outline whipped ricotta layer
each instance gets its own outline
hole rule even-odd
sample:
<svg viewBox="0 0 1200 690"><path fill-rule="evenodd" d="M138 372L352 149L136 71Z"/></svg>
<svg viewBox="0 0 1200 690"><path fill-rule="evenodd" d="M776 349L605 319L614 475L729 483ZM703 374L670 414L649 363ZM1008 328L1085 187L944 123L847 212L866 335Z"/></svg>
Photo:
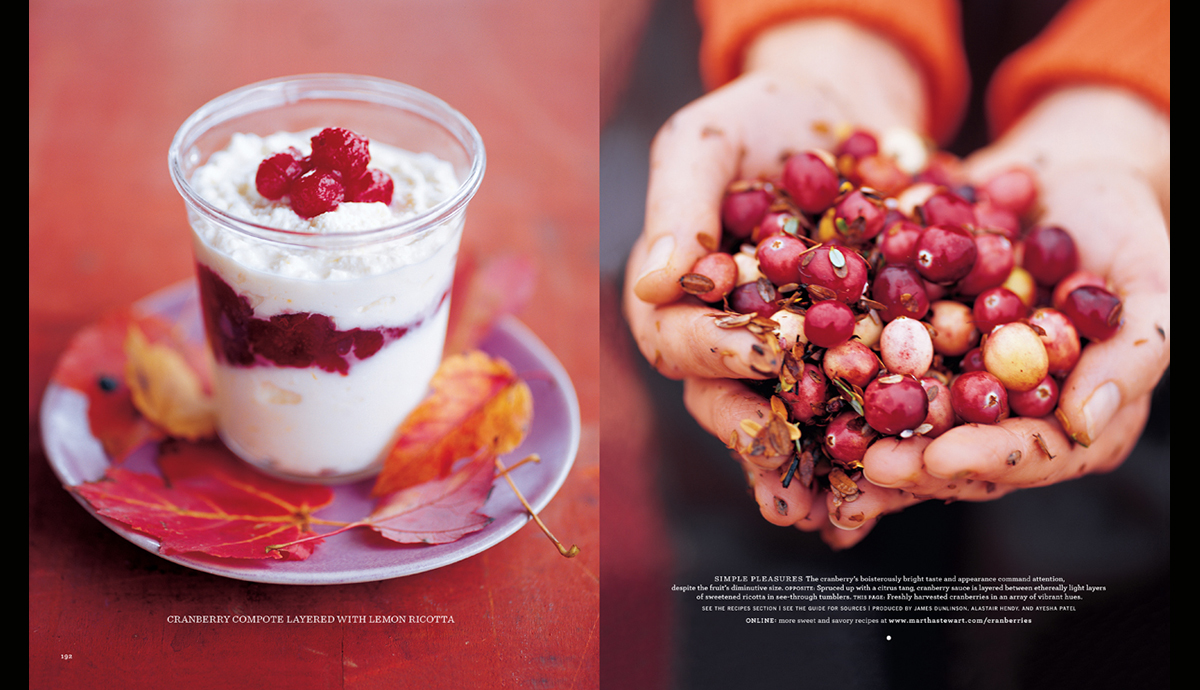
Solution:
<svg viewBox="0 0 1200 690"><path fill-rule="evenodd" d="M449 310L449 298L463 222L462 213L399 239L356 243L352 246L320 246L321 236L300 246L263 239L190 208L195 257L201 276L201 298L214 357L214 384L221 437L234 452L251 463L287 477L325 481L349 480L376 472L394 441L399 424L427 394L427 386L441 361ZM456 193L459 184L450 164L435 157L370 142L371 166L389 173L394 183L393 203L343 203L335 210L306 220L295 214L285 201L267 201L256 191L255 176L261 160L292 147L308 156L313 131L262 136L240 134L192 175L191 185L209 204L242 222L323 236L390 226L430 210ZM370 347L358 345L366 338L374 338Z"/></svg>

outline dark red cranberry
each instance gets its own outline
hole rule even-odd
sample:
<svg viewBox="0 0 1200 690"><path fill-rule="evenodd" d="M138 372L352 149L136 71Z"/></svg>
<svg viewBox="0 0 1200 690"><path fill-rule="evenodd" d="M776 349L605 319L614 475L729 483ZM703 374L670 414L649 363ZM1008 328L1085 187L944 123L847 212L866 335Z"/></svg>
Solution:
<svg viewBox="0 0 1200 690"><path fill-rule="evenodd" d="M896 264L913 265L915 261L915 248L917 239L923 231L924 227L912 221L902 219L889 224L880 237L879 246L885 261L890 264Z"/></svg>
<svg viewBox="0 0 1200 690"><path fill-rule="evenodd" d="M764 278L757 281L743 284L733 289L729 294L730 309L736 312L745 314L754 313L760 316L769 317L780 309L776 301L778 295L769 280Z"/></svg>
<svg viewBox="0 0 1200 690"><path fill-rule="evenodd" d="M369 203L378 202L390 205L394 191L394 184L391 177L385 172L376 168L369 168L357 178L345 184L345 201L352 202Z"/></svg>
<svg viewBox="0 0 1200 690"><path fill-rule="evenodd" d="M965 225L974 226L977 221L974 210L973 204L960 196L947 190L939 190L922 204L918 212L926 225Z"/></svg>
<svg viewBox="0 0 1200 690"><path fill-rule="evenodd" d="M820 213L832 205L838 196L840 180L837 172L820 156L810 151L791 155L786 162L782 177L782 185L799 208L806 213L813 214Z"/></svg>
<svg viewBox="0 0 1200 690"><path fill-rule="evenodd" d="M813 291L810 286L817 286L833 291L837 299L849 304L857 303L861 298L868 281L869 269L865 260L854 250L844 247L820 246L804 254L799 261L801 282L809 286L815 299L827 299L827 295L820 294L820 290Z"/></svg>
<svg viewBox="0 0 1200 690"><path fill-rule="evenodd" d="M301 217L308 219L336 209L344 199L345 191L339 175L331 170L317 168L302 175L293 182L290 194L292 210Z"/></svg>
<svg viewBox="0 0 1200 690"><path fill-rule="evenodd" d="M983 360L981 347L974 347L965 354L959 364L959 368L960 372L986 371L986 367Z"/></svg>
<svg viewBox="0 0 1200 690"><path fill-rule="evenodd" d="M318 168L327 168L338 171L347 179L356 179L367 169L370 159L368 140L345 128L326 128L311 138L313 165Z"/></svg>
<svg viewBox="0 0 1200 690"><path fill-rule="evenodd" d="M1024 317L1027 312L1027 308L1023 301L1012 291L1004 287L995 287L984 291L975 298L973 312L976 328L983 334L990 333L995 326L1015 321Z"/></svg>
<svg viewBox="0 0 1200 690"><path fill-rule="evenodd" d="M1076 246L1070 235L1061 227L1050 225L1033 227L1025 237L1022 264L1040 286L1052 287L1078 268L1078 254Z"/></svg>
<svg viewBox="0 0 1200 690"><path fill-rule="evenodd" d="M777 286L801 282L799 263L802 254L809 246L790 234L776 234L760 241L756 249L756 256L760 272Z"/></svg>
<svg viewBox="0 0 1200 690"><path fill-rule="evenodd" d="M260 164L257 170L255 182L258 193L265 198L273 201L278 200L288 194L293 181L297 179L303 171L299 160L288 152L281 152L265 159Z"/></svg>
<svg viewBox="0 0 1200 690"><path fill-rule="evenodd" d="M1011 412L1015 415L1024 417L1041 418L1053 413L1059 398L1059 387L1053 376L1047 376L1033 389L1023 392L1009 391L1008 400Z"/></svg>
<svg viewBox="0 0 1200 690"><path fill-rule="evenodd" d="M830 348L846 341L853 335L856 322L854 313L848 305L836 300L825 300L812 305L806 312L804 326L805 336L808 341L820 347Z"/></svg>
<svg viewBox="0 0 1200 690"><path fill-rule="evenodd" d="M895 435L907 430L914 430L923 423L928 413L928 398L925 390L917 379L911 376L896 374L891 374L874 380L866 388L863 395L864 415L868 424L877 431L886 435Z"/></svg>
<svg viewBox="0 0 1200 690"><path fill-rule="evenodd" d="M1122 319L1122 302L1117 296L1103 288L1085 285L1068 294L1062 306L1062 311L1074 324L1080 335L1091 340L1101 341L1110 338L1119 330Z"/></svg>
<svg viewBox="0 0 1200 690"><path fill-rule="evenodd" d="M918 238L916 246L916 268L925 279L937 284L948 284L961 279L970 273L976 261L978 250L973 235L960 225L930 225Z"/></svg>
<svg viewBox="0 0 1200 690"><path fill-rule="evenodd" d="M795 386L789 391L782 391L778 394L788 408L790 417L794 422L807 423L816 417L822 416L826 414L825 404L829 396L827 378L820 368L811 363L804 363L803 369L797 378Z"/></svg>
<svg viewBox="0 0 1200 690"><path fill-rule="evenodd" d="M1009 416L1008 393L997 377L986 371L971 371L958 376L951 385L951 401L955 413L966 422L975 423L994 424Z"/></svg>
<svg viewBox="0 0 1200 690"><path fill-rule="evenodd" d="M749 238L755 227L759 225L767 212L773 201L772 195L764 189L751 189L727 194L722 203L721 212L722 223L726 232L732 236L741 239Z"/></svg>
<svg viewBox="0 0 1200 690"><path fill-rule="evenodd" d="M884 306L879 313L882 319L889 322L900 316L905 316L916 319L923 319L930 309L930 300L926 290L924 281L915 269L909 266L897 264L888 264L878 271L871 287L871 298Z"/></svg>

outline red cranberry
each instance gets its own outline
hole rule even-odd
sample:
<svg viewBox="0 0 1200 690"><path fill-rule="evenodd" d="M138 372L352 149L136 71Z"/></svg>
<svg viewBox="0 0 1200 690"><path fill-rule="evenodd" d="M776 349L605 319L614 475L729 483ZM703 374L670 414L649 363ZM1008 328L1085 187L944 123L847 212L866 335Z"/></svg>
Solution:
<svg viewBox="0 0 1200 690"><path fill-rule="evenodd" d="M311 139L313 165L319 168L327 168L339 171L345 179L356 179L366 170L370 160L368 140L345 128L325 128Z"/></svg>
<svg viewBox="0 0 1200 690"><path fill-rule="evenodd" d="M1024 248L1022 258L1022 266L1032 275L1039 285L1051 287L1078 268L1078 254L1076 246L1070 235L1061 227L1050 225L1032 227L1024 240Z"/></svg>
<svg viewBox="0 0 1200 690"><path fill-rule="evenodd" d="M916 428L923 423L928 413L928 395L915 377L898 374L892 374L873 380L864 391L863 400L864 416L871 427L885 435L893 435Z"/></svg>
<svg viewBox="0 0 1200 690"><path fill-rule="evenodd" d="M947 190L943 189L936 192L917 210L926 225L976 225L977 221L972 203Z"/></svg>
<svg viewBox="0 0 1200 690"><path fill-rule="evenodd" d="M859 129L852 132L838 144L835 153L839 158L844 155L848 155L856 159L871 155L877 154L879 150L878 141L874 135L864 130Z"/></svg>
<svg viewBox="0 0 1200 690"><path fill-rule="evenodd" d="M760 272L777 286L801 282L799 263L802 254L809 247L804 242L793 236L785 234L777 234L762 240L757 244L756 255Z"/></svg>
<svg viewBox="0 0 1200 690"><path fill-rule="evenodd" d="M1102 341L1111 337L1119 330L1122 319L1122 302L1117 296L1103 288L1092 286L1085 286L1076 289L1068 294L1062 308L1063 313L1074 323L1080 335L1091 340Z"/></svg>
<svg viewBox="0 0 1200 690"><path fill-rule="evenodd" d="M803 152L790 156L786 162L782 177L782 185L799 208L806 213L813 214L821 213L834 203L838 195L840 180L837 172L820 156L812 152Z"/></svg>
<svg viewBox="0 0 1200 690"><path fill-rule="evenodd" d="M330 170L317 168L299 176L292 185L290 195L292 209L301 217L308 219L336 209L344 199L344 188L338 174Z"/></svg>
<svg viewBox="0 0 1200 690"><path fill-rule="evenodd" d="M996 326L1015 321L1022 318L1026 315L1027 309L1020 297L1010 290L1003 287L995 287L986 290L975 298L973 309L973 314L977 330L984 334L990 333Z"/></svg>
<svg viewBox="0 0 1200 690"><path fill-rule="evenodd" d="M256 188L259 194L265 198L273 201L278 200L289 193L293 181L299 177L302 172L301 164L294 156L287 152L283 152L274 155L262 161L257 169L256 178Z"/></svg>
<svg viewBox="0 0 1200 690"><path fill-rule="evenodd" d="M974 235L978 254L975 264L969 273L957 283L956 288L960 294L969 296L976 295L990 288L1002 285L1011 274L1015 263L1013 243L1005 236L997 233L984 231Z"/></svg>
<svg viewBox="0 0 1200 690"><path fill-rule="evenodd" d="M791 391L783 391L778 394L788 408L791 420L801 423L807 423L816 417L823 416L826 412L825 402L828 398L828 383L824 373L815 365L811 363L805 363L795 385Z"/></svg>
<svg viewBox="0 0 1200 690"><path fill-rule="evenodd" d="M986 371L986 367L984 364L981 347L974 347L965 354L960 362L959 367L960 372Z"/></svg>
<svg viewBox="0 0 1200 690"><path fill-rule="evenodd" d="M856 323L854 312L845 304L836 300L825 300L812 305L805 314L804 331L808 341L820 347L829 348L848 340L853 333Z"/></svg>
<svg viewBox="0 0 1200 690"><path fill-rule="evenodd" d="M394 193L394 184L390 176L385 172L376 168L368 168L357 178L353 179L345 184L346 202L372 203L376 202L390 204Z"/></svg>
<svg viewBox="0 0 1200 690"><path fill-rule="evenodd" d="M781 235L795 235L798 227L796 215L787 211L768 211L762 218L758 226L752 230L749 239L754 242L761 242L770 237Z"/></svg>
<svg viewBox="0 0 1200 690"><path fill-rule="evenodd" d="M916 268L924 278L934 283L945 284L952 283L968 275L974 266L978 253L974 237L963 227L956 225L933 225L926 228L917 240L916 251Z"/></svg>
<svg viewBox="0 0 1200 690"><path fill-rule="evenodd" d="M751 189L727 194L723 201L721 209L721 217L723 226L726 232L735 238L744 239L750 237L755 227L759 225L774 200L768 191L761 189Z"/></svg>
<svg viewBox="0 0 1200 690"><path fill-rule="evenodd" d="M835 208L835 223L840 235L853 244L857 244L874 238L882 231L886 214L886 210L881 202L865 194L859 189L848 194L839 201Z"/></svg>
<svg viewBox="0 0 1200 690"><path fill-rule="evenodd" d="M1034 388L1028 391L1022 392L1011 391L1008 395L1011 412L1015 415L1023 417L1041 418L1051 414L1057 405L1059 397L1059 386L1053 377L1047 376Z"/></svg>
<svg viewBox="0 0 1200 690"><path fill-rule="evenodd" d="M757 281L741 285L733 289L729 295L729 303L732 310L739 313L754 313L760 316L769 317L778 311L779 307L776 302L777 294L773 286L766 278Z"/></svg>
<svg viewBox="0 0 1200 690"><path fill-rule="evenodd" d="M976 226L981 229L985 229L1000 233L1012 241L1020 237L1021 227L1020 220L1016 214L1004 208L997 206L989 200L985 199L975 204Z"/></svg>
<svg viewBox="0 0 1200 690"><path fill-rule="evenodd" d="M826 452L832 459L848 464L856 463L862 460L869 446L876 439L876 433L863 417L852 411L845 411L832 418L826 428L823 441Z"/></svg>
<svg viewBox="0 0 1200 690"><path fill-rule="evenodd" d="M951 385L951 402L955 413L966 422L975 423L994 424L1009 416L1008 394L1003 384L993 375L985 371L974 371L960 374Z"/></svg>
<svg viewBox="0 0 1200 690"><path fill-rule="evenodd" d="M890 224L880 237L879 246L885 261L890 264L897 264L912 265L915 261L915 248L917 240L924 229L920 224L907 220L899 220Z"/></svg>
<svg viewBox="0 0 1200 690"><path fill-rule="evenodd" d="M866 261L856 252L848 248L840 247L820 246L804 254L799 261L801 282L809 286L819 286L833 291L837 299L848 304L854 304L859 301L867 284L869 271ZM809 289L816 299L825 299L822 295Z"/></svg>
<svg viewBox="0 0 1200 690"><path fill-rule="evenodd" d="M871 298L883 306L879 316L885 321L890 321L902 315L915 319L921 319L928 313L930 302L924 282L915 269L906 265L888 264L877 273L871 287Z"/></svg>

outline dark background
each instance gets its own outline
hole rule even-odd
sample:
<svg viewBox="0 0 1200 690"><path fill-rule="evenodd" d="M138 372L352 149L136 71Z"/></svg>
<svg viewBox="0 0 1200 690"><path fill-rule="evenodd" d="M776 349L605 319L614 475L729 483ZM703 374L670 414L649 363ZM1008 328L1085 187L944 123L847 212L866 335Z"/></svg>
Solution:
<svg viewBox="0 0 1200 690"><path fill-rule="evenodd" d="M1029 625L790 626L745 624L743 613L702 613L691 595L671 594L674 614L669 624L671 687L683 689L748 687L861 688L1152 688L1169 687L1170 479L1170 370L1158 387L1146 432L1128 460L1116 472L1017 493L989 503L922 504L882 520L861 544L845 552L833 553L816 535L770 525L761 517L724 445L699 428L682 407L682 384L664 379L646 365L626 337L654 408L657 486L670 541L673 584L711 583L714 575L890 575L1059 576L1071 583L1105 586L1107 591L1087 595L1076 613L1037 613ZM658 0L646 26L630 79L601 136L601 267L606 296L619 292L626 257L643 224L649 142L671 113L703 94L697 66L700 34L690 0ZM1004 56L1037 35L1062 2L967 0L962 7L964 38L973 81L969 110L951 151L962 156L988 143L982 103L988 77ZM614 660L605 655L603 678Z"/></svg>

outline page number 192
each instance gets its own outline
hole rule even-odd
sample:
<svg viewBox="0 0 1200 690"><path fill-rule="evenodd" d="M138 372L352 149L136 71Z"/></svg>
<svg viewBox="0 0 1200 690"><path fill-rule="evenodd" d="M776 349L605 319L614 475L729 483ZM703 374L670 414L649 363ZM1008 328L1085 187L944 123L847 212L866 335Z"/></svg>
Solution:
<svg viewBox="0 0 1200 690"><path fill-rule="evenodd" d="M62 660L71 660L73 655L68 653L65 653L60 655Z"/></svg>

